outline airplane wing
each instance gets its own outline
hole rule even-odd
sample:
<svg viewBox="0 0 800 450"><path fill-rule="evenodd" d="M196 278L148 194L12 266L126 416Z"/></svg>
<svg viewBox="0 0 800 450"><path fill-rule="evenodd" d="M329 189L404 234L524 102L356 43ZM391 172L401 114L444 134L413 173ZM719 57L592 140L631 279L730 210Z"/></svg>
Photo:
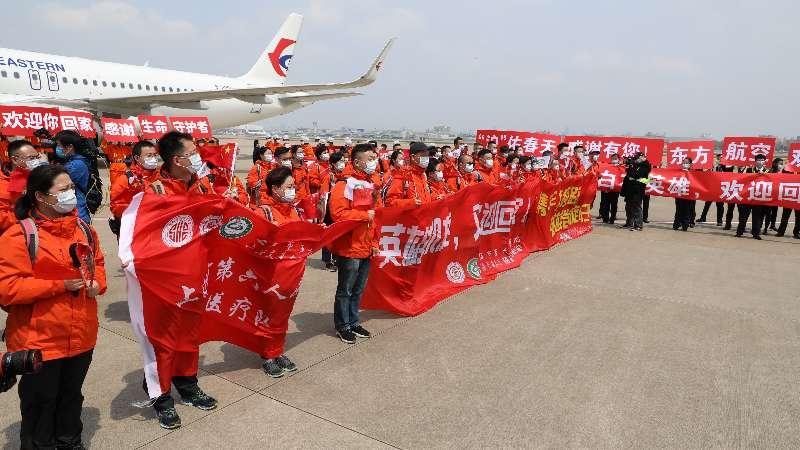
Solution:
<svg viewBox="0 0 800 450"><path fill-rule="evenodd" d="M187 92L164 94L107 98L88 98L64 102L68 103L82 103L84 107L94 104L111 105L121 107L174 106L189 104L194 104L204 101L233 98L248 102L258 103L263 102L264 96L271 95L297 93L301 96L288 96L289 101L297 101L304 93L358 88L370 85L375 81L385 59L396 38L392 38L386 44L384 48L365 73L357 79L346 83L315 84L244 88L220 90ZM314 101L324 99L318 96ZM355 93L348 93L344 96L350 96Z"/></svg>

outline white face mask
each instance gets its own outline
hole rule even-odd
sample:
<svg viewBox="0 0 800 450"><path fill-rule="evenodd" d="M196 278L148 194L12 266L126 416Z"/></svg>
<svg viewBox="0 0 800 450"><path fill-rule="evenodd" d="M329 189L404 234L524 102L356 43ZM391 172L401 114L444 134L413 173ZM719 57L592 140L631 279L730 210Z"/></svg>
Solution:
<svg viewBox="0 0 800 450"><path fill-rule="evenodd" d="M75 189L71 189L66 191L60 192L56 194L52 194L48 193L47 195L53 196L57 198L57 203L52 205L54 209L58 212L62 214L66 214L72 211L76 208L77 204L77 199Z"/></svg>
<svg viewBox="0 0 800 450"><path fill-rule="evenodd" d="M552 170L559 170L560 166L558 165L554 165L553 167L552 165Z"/></svg>
<svg viewBox="0 0 800 450"><path fill-rule="evenodd" d="M619 160L615 159L612 159L611 162L612 165L617 165L619 164Z"/></svg>
<svg viewBox="0 0 800 450"><path fill-rule="evenodd" d="M423 168L427 168L427 167L429 163L429 156L421 156L423 157L419 157L419 164L418 162L419 167Z"/></svg>
<svg viewBox="0 0 800 450"><path fill-rule="evenodd" d="M290 189L286 189L281 199L284 203L292 203L294 200L296 196L296 189L292 188Z"/></svg>
<svg viewBox="0 0 800 450"><path fill-rule="evenodd" d="M465 164L464 169L465 173L472 173L474 170L474 164L470 163L471 164Z"/></svg>
<svg viewBox="0 0 800 450"><path fill-rule="evenodd" d="M295 158L299 160L303 160L305 157L305 156L304 152L300 151L299 151L295 153Z"/></svg>
<svg viewBox="0 0 800 450"><path fill-rule="evenodd" d="M756 160L756 165L758 168L762 168L764 166L764 162L759 160L757 162Z"/></svg>
<svg viewBox="0 0 800 450"><path fill-rule="evenodd" d="M203 167L203 163L202 158L199 153L195 153L189 157L190 167L187 168L190 172L195 173L199 172Z"/></svg>
<svg viewBox="0 0 800 450"><path fill-rule="evenodd" d="M492 168L494 164L494 160L492 159L487 159L489 160L484 160L482 161L483 165L487 168Z"/></svg>
<svg viewBox="0 0 800 450"><path fill-rule="evenodd" d="M153 156L154 157L146 157L142 162L142 167L147 170L153 170L157 168L159 163L159 159L157 157Z"/></svg>
<svg viewBox="0 0 800 450"><path fill-rule="evenodd" d="M599 154L592 154L591 156L591 160L594 161L598 161L599 157Z"/></svg>
<svg viewBox="0 0 800 450"><path fill-rule="evenodd" d="M533 170L533 168L532 164L528 163L526 163L523 167L525 171L527 171L529 172Z"/></svg>
<svg viewBox="0 0 800 450"><path fill-rule="evenodd" d="M347 164L343 161L339 161L334 166L337 171L342 171L345 169L346 165Z"/></svg>
<svg viewBox="0 0 800 450"><path fill-rule="evenodd" d="M40 166L49 164L47 163L49 162L39 159L36 159L32 160L26 160L25 163L27 169L31 171Z"/></svg>
<svg viewBox="0 0 800 450"><path fill-rule="evenodd" d="M457 149L455 150L450 152L449 155L450 158L455 159L459 157L461 152Z"/></svg>
<svg viewBox="0 0 800 450"><path fill-rule="evenodd" d="M368 174L369 175L373 174L377 168L377 164L378 164L377 160L372 160L365 163L364 172Z"/></svg>
<svg viewBox="0 0 800 450"><path fill-rule="evenodd" d="M400 159L396 160L395 165L398 167L403 167L405 165L405 161L403 160L398 160Z"/></svg>
<svg viewBox="0 0 800 450"><path fill-rule="evenodd" d="M290 159L286 159L281 161L281 165L288 168L292 168L292 162Z"/></svg>
<svg viewBox="0 0 800 450"><path fill-rule="evenodd" d="M436 152L434 155L435 158L437 159L441 159L442 155L442 153L440 152Z"/></svg>
<svg viewBox="0 0 800 450"><path fill-rule="evenodd" d="M266 162L272 162L274 158L272 153L270 152L265 152L263 155L263 160Z"/></svg>
<svg viewBox="0 0 800 450"><path fill-rule="evenodd" d="M511 170L516 170L518 166L518 164L516 163L511 163L510 166Z"/></svg>
<svg viewBox="0 0 800 450"><path fill-rule="evenodd" d="M320 156L320 160L323 161L329 161L330 157L331 156L327 153L322 153Z"/></svg>
<svg viewBox="0 0 800 450"><path fill-rule="evenodd" d="M443 181L444 179L443 171L438 171L434 172L434 177L433 177L435 181Z"/></svg>
<svg viewBox="0 0 800 450"><path fill-rule="evenodd" d="M687 170L691 168L689 167L692 165L688 164L684 163L685 164L682 164L683 169Z"/></svg>

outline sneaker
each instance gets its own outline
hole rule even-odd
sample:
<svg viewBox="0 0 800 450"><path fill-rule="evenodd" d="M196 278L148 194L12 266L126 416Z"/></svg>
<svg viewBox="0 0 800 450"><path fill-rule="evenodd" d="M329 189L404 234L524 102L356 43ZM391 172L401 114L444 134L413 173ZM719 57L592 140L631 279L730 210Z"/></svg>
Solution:
<svg viewBox="0 0 800 450"><path fill-rule="evenodd" d="M649 223L651 222L647 219L643 219L643 223Z"/></svg>
<svg viewBox="0 0 800 450"><path fill-rule="evenodd" d="M329 271L330 272L337 272L338 269L335 263L331 262L327 262L325 265L325 269Z"/></svg>
<svg viewBox="0 0 800 450"><path fill-rule="evenodd" d="M356 340L356 336L352 331L348 330L340 330L342 331L337 331L337 336L340 338L342 342L349 344L355 344L357 339Z"/></svg>
<svg viewBox="0 0 800 450"><path fill-rule="evenodd" d="M271 358L263 361L262 366L263 371L268 375L273 378L281 378L284 374L284 370L282 366L278 363L277 358Z"/></svg>
<svg viewBox="0 0 800 450"><path fill-rule="evenodd" d="M723 227L723 230L731 230L731 226L729 225L727 225Z"/></svg>
<svg viewBox="0 0 800 450"><path fill-rule="evenodd" d="M190 405L202 410L211 410L217 408L217 400L203 392L198 386L194 392L192 392L190 396L185 396L181 393L181 403L185 405Z"/></svg>
<svg viewBox="0 0 800 450"><path fill-rule="evenodd" d="M181 425L181 421L179 416L174 408L167 408L161 411L157 411L157 417L161 428L169 430L179 428Z"/></svg>
<svg viewBox="0 0 800 450"><path fill-rule="evenodd" d="M351 331L354 335L360 338L369 338L371 337L371 333L365 329L360 325L359 325L352 328Z"/></svg>
<svg viewBox="0 0 800 450"><path fill-rule="evenodd" d="M280 355L276 360L277 364L281 367L284 372L293 372L297 370L296 366L286 355Z"/></svg>

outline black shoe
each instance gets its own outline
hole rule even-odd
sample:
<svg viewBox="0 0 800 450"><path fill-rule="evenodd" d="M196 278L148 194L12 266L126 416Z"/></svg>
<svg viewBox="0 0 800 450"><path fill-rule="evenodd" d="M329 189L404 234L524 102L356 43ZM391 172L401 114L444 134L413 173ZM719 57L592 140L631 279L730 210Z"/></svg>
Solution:
<svg viewBox="0 0 800 450"><path fill-rule="evenodd" d="M755 235L754 234L753 239L759 240L762 240L761 236L757 235Z"/></svg>
<svg viewBox="0 0 800 450"><path fill-rule="evenodd" d="M635 227L634 229L637 231L643 231L643 228L641 227Z"/></svg>
<svg viewBox="0 0 800 450"><path fill-rule="evenodd" d="M727 225L723 227L723 230L731 230L731 226L729 225Z"/></svg>
<svg viewBox="0 0 800 450"><path fill-rule="evenodd" d="M623 229L627 228L631 228L631 225L627 224L625 224L620 226L617 228Z"/></svg>
<svg viewBox="0 0 800 450"><path fill-rule="evenodd" d="M160 411L156 411L159 424L162 428L169 430L179 428L181 425L181 420L179 416L174 408L167 408Z"/></svg>
<svg viewBox="0 0 800 450"><path fill-rule="evenodd" d="M777 232L778 230L773 224L769 229Z"/></svg>
<svg viewBox="0 0 800 450"><path fill-rule="evenodd" d="M800 234L794 234L793 237L795 239L800 239Z"/></svg>
<svg viewBox="0 0 800 450"><path fill-rule="evenodd" d="M681 226L681 231L686 232L688 231L688 227L684 226L682 228Z"/></svg>
<svg viewBox="0 0 800 450"><path fill-rule="evenodd" d="M701 218L696 221L698 223L705 223L706 221L706 219L705 218Z"/></svg>
<svg viewBox="0 0 800 450"><path fill-rule="evenodd" d="M262 367L263 371L268 375L273 378L281 378L284 374L284 370L282 366L278 363L277 358L271 358L263 360Z"/></svg>
<svg viewBox="0 0 800 450"><path fill-rule="evenodd" d="M647 219L643 219L643 223L649 223L651 222Z"/></svg>
<svg viewBox="0 0 800 450"><path fill-rule="evenodd" d="M211 410L217 408L217 400L203 392L199 387L196 387L194 391L188 396L181 395L181 403L185 405L190 405L202 410Z"/></svg>
<svg viewBox="0 0 800 450"><path fill-rule="evenodd" d="M357 340L356 336L352 331L348 330L343 330L341 331L337 331L337 335L341 340L343 342L349 344L355 344Z"/></svg>
<svg viewBox="0 0 800 450"><path fill-rule="evenodd" d="M356 336L360 338L369 338L371 337L371 333L365 329L360 325L351 328L351 332Z"/></svg>
<svg viewBox="0 0 800 450"><path fill-rule="evenodd" d="M769 229L764 229L766 230L763 230L762 234L767 235L769 235L768 230Z"/></svg>
<svg viewBox="0 0 800 450"><path fill-rule="evenodd" d="M296 366L286 355L280 355L276 360L277 364L281 367L284 372L293 372L297 370Z"/></svg>
<svg viewBox="0 0 800 450"><path fill-rule="evenodd" d="M337 272L338 269L334 262L329 262L325 264L325 269L331 272Z"/></svg>
<svg viewBox="0 0 800 450"><path fill-rule="evenodd" d="M743 235L743 233L740 233L738 231L735 235L735 237L742 237Z"/></svg>
<svg viewBox="0 0 800 450"><path fill-rule="evenodd" d="M689 226L690 228L694 228L695 226L695 224L694 223L690 223Z"/></svg>
<svg viewBox="0 0 800 450"><path fill-rule="evenodd" d="M717 222L716 226L718 226L718 227L723 225L723 223L721 222Z"/></svg>
<svg viewBox="0 0 800 450"><path fill-rule="evenodd" d="M776 233L776 237L782 237L786 234L783 232L778 231L780 232Z"/></svg>

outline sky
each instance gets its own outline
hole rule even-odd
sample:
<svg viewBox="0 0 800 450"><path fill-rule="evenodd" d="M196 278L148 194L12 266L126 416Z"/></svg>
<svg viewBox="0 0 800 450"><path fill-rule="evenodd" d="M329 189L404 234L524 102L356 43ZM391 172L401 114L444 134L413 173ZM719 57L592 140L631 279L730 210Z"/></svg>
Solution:
<svg viewBox="0 0 800 450"><path fill-rule="evenodd" d="M800 2L793 0L595 0L389 1L373 0L249 1L64 0L60 1L4 1L0 47L4 47L133 64L238 77L249 69L291 11L305 17L287 83L344 82L362 75L389 37L398 38L374 85L358 90L365 96L318 103L288 115L259 122L269 128L309 126L316 120L320 127L399 128L423 129L446 124L457 130L494 129L635 135L653 132L675 136L772 134L779 136L800 136L798 73L800 69L800 40L795 22L800 15Z"/></svg>

